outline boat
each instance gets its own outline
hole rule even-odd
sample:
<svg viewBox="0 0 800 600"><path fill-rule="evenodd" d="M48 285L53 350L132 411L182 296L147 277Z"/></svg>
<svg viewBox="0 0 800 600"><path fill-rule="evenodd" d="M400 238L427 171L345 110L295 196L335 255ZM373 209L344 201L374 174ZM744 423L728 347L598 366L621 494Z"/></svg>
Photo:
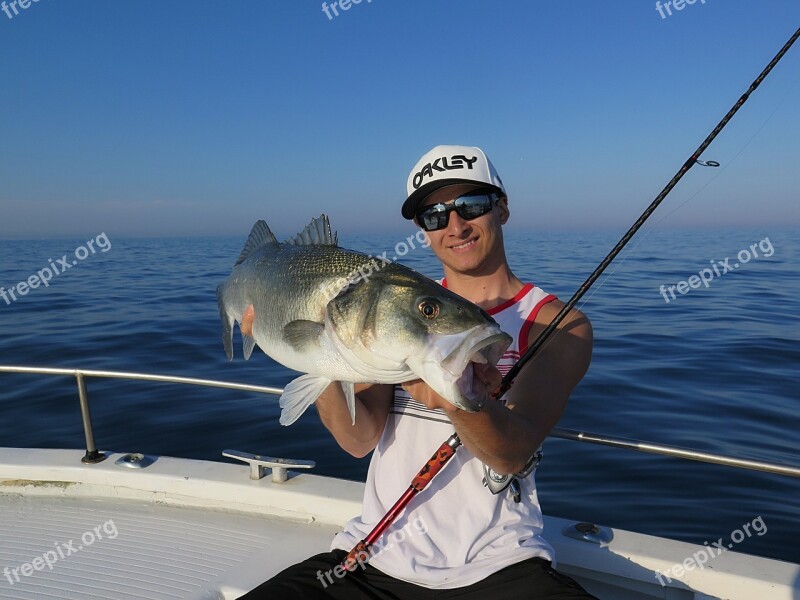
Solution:
<svg viewBox="0 0 800 600"><path fill-rule="evenodd" d="M289 565L327 549L334 534L360 510L364 483L310 474L314 461L256 455L241 449L221 449L220 455L237 462L221 462L149 455L133 449L98 450L95 445L86 380L93 377L207 386L279 395L279 388L158 374L7 365L0 367L0 374L24 373L75 379L86 444L84 449L0 448L0 598L17 600L142 599L230 600L237 598ZM544 535L555 548L559 570L573 577L600 600L797 600L800 596L800 565L728 550L716 555L712 547L545 515ZM800 468L556 428L551 436L798 477Z"/></svg>

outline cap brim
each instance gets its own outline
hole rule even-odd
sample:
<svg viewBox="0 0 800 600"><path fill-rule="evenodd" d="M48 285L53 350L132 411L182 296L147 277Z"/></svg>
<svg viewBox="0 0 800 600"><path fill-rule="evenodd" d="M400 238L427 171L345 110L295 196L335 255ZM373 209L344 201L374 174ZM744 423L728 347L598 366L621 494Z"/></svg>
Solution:
<svg viewBox="0 0 800 600"><path fill-rule="evenodd" d="M462 184L470 184L475 185L477 189L485 188L501 194L504 193L502 189L496 186L483 182L467 179L444 179L432 182L422 186L416 190L407 198L402 207L402 215L406 220L411 220L415 217L427 196L440 189L448 186Z"/></svg>

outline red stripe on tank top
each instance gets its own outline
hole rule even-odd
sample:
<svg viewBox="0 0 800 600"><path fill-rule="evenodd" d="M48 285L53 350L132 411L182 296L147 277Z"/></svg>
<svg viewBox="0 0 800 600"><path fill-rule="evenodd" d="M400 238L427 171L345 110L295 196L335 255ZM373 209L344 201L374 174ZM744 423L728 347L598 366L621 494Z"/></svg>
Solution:
<svg viewBox="0 0 800 600"><path fill-rule="evenodd" d="M541 308L546 304L556 299L556 295L548 294L537 303L526 318L524 323L520 331L519 338L520 354L524 354L528 348L528 339L530 331Z"/></svg>
<svg viewBox="0 0 800 600"><path fill-rule="evenodd" d="M487 310L488 314L493 315L498 313L518 302L521 301L524 296L534 288L534 284L528 283L513 297L497 306ZM443 287L447 288L446 278L440 283Z"/></svg>

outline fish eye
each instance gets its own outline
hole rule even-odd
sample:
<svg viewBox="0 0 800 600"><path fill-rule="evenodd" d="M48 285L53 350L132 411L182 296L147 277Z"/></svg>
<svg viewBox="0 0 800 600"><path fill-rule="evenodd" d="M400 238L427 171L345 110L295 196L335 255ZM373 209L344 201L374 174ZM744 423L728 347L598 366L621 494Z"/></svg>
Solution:
<svg viewBox="0 0 800 600"><path fill-rule="evenodd" d="M418 307L419 311L425 318L429 319L433 319L437 317L440 312L440 308L438 304L431 299L424 299L419 303Z"/></svg>

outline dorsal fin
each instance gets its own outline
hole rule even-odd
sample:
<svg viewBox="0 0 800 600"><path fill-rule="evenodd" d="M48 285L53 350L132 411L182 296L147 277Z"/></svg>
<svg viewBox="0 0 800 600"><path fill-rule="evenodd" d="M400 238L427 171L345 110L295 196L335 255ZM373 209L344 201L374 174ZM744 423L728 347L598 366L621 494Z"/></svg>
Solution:
<svg viewBox="0 0 800 600"><path fill-rule="evenodd" d="M285 243L293 245L327 245L336 246L338 242L337 233L332 233L328 218L324 213L320 217L313 219L309 225L301 232L295 236L285 241Z"/></svg>
<svg viewBox="0 0 800 600"><path fill-rule="evenodd" d="M255 250L261 247L269 245L278 244L278 241L264 220L259 220L254 225L243 249L239 257L234 265L235 266L241 263Z"/></svg>

